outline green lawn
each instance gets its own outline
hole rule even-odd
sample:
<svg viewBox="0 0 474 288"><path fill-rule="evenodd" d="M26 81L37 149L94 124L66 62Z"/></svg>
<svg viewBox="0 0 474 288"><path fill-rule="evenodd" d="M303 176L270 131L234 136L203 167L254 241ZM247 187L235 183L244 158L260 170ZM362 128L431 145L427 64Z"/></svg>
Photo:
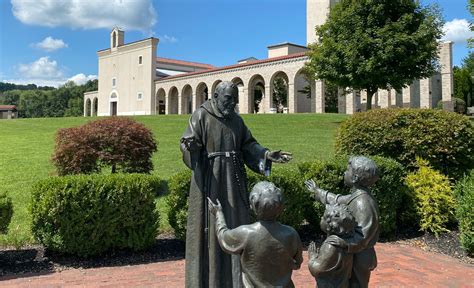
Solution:
<svg viewBox="0 0 474 288"><path fill-rule="evenodd" d="M28 210L32 185L39 180L54 174L55 170L50 160L54 147L54 139L57 129L62 128L82 125L92 118L53 118L4 120L0 121L0 191L6 191L13 200L14 206L14 214L9 233L0 237L0 246L17 246L34 242L29 228L31 219ZM271 149L280 149L293 153L294 160L289 165L293 165L298 162L316 158L327 159L333 155L333 143L337 125L348 116L335 114L296 114L288 115L276 114L268 115L244 115L243 118L255 137L262 145ZM179 139L187 124L189 116L183 115L170 115L166 116L147 116L133 117L138 121L143 123L152 130L158 143L158 150L153 159L156 174L166 180L174 173L185 168L181 161L181 156L179 150ZM170 229L166 216L166 207L164 197L157 198L157 205L162 213L161 230L166 231Z"/></svg>

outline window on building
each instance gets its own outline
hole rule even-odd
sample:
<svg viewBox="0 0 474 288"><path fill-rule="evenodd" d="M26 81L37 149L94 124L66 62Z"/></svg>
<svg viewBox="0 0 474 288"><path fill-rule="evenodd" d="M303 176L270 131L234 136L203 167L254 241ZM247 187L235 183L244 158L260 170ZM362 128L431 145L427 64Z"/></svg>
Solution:
<svg viewBox="0 0 474 288"><path fill-rule="evenodd" d="M116 78L112 78L112 87L116 87Z"/></svg>
<svg viewBox="0 0 474 288"><path fill-rule="evenodd" d="M137 64L141 65L142 63L142 56L139 56L138 61L139 63Z"/></svg>
<svg viewBox="0 0 474 288"><path fill-rule="evenodd" d="M142 92L138 92L137 97L138 100L142 100L143 98L143 93Z"/></svg>

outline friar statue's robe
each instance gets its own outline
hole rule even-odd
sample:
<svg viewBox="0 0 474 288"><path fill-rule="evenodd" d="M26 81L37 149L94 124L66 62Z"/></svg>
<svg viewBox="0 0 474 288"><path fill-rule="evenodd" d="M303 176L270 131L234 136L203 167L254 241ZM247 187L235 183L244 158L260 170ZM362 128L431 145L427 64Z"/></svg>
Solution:
<svg viewBox="0 0 474 288"><path fill-rule="evenodd" d="M216 237L214 216L209 218L206 197L210 197L214 202L219 198L230 229L249 223L249 203L247 189L247 181L244 164L255 172L268 174L272 163L264 158L267 149L259 145L253 137L240 116L236 114L228 119L224 117L217 108L214 100L208 100L192 114L183 138L193 138L195 142L195 149L188 150L185 145L181 143L181 150L183 154L183 160L188 167L193 170L190 189L186 236L185 273L186 287L192 288L207 287L242 287L242 281L240 265L240 255L230 255L221 250Z"/></svg>

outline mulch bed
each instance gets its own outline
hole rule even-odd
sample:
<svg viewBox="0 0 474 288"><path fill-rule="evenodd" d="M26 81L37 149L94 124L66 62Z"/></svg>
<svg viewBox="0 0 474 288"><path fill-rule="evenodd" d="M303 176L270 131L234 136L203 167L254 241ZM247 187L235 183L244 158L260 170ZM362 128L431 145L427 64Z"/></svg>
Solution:
<svg viewBox="0 0 474 288"><path fill-rule="evenodd" d="M66 269L107 267L142 264L171 260L184 259L185 245L183 241L178 240L171 234L161 234L157 239L154 245L146 251L140 252L136 252L129 250L124 250L116 251L97 257L85 259L76 256L55 254L46 250L40 245L29 246L18 250L9 250L4 248L0 248L0 277L13 274L17 274L51 272L58 272ZM418 247L423 250L433 252L445 254L456 258L465 263L474 264L474 258L469 257L460 247L459 238L459 233L455 231L443 234L438 237L428 233L422 233L415 231L400 234L396 239L382 239L381 242L389 242L396 243ZM316 235L312 232L299 233L305 247L313 240L319 245L325 239L324 235Z"/></svg>

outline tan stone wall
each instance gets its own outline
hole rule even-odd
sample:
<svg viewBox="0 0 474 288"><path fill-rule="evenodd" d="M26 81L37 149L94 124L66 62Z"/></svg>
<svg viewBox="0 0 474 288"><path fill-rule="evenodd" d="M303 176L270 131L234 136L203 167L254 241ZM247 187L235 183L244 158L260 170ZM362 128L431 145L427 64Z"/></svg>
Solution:
<svg viewBox="0 0 474 288"><path fill-rule="evenodd" d="M116 51L108 50L98 52L99 58L99 84L98 95L99 101L98 112L98 116L109 116L111 112L110 105L111 101L110 97L114 92L117 96L117 115L146 115L155 114L155 93L154 86L156 63L155 59L156 55L156 46L159 40L155 38L150 38L142 41L117 47ZM139 57L142 57L142 64L139 64ZM142 99L137 98L140 92L142 95ZM113 87L113 79L115 79L115 87Z"/></svg>

